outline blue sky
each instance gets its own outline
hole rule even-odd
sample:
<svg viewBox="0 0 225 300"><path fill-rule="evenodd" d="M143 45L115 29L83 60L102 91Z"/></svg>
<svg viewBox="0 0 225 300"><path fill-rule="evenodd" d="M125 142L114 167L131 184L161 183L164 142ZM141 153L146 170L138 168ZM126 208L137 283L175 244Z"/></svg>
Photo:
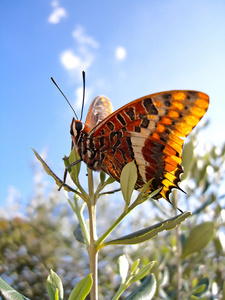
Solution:
<svg viewBox="0 0 225 300"><path fill-rule="evenodd" d="M225 0L182 0L136 1L132 0L84 1L30 1L26 0L14 1L0 1L1 74L1 96L0 113L1 138L0 155L1 175L0 206L13 197L21 197L21 201L27 202L34 192L34 156L30 148L34 148L40 153L47 153L48 163L59 176L63 173L62 157L70 152L71 140L69 131L73 113L49 78L53 76L79 114L82 95L82 82L81 71L86 70L86 90L85 115L91 101L95 96L103 94L110 98L115 109L135 99L148 94L173 89L186 89L199 90L209 94L211 100L210 107L204 119L210 119L210 124L202 135L202 141L210 145L214 143L218 145L224 142L225 82Z"/></svg>

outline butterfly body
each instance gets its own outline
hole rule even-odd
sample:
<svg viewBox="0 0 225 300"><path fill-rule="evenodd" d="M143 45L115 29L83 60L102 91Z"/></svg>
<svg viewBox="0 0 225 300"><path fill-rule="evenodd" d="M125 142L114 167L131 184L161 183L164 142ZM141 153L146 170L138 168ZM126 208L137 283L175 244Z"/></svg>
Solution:
<svg viewBox="0 0 225 300"><path fill-rule="evenodd" d="M144 184L154 177L148 193L158 188L162 188L156 198L162 197L169 200L169 195L174 187L179 189L180 174L184 171L180 164L182 160L181 155L184 139L198 123L205 113L208 107L209 99L207 95L203 93L195 91L175 91L162 92L150 95L140 98L131 102L114 112L112 112L111 104L107 97L100 96L95 98L92 103L88 113L86 123L73 119L71 126L71 134L73 143L81 158L87 165L91 169L97 171L103 171L107 173L119 182L122 169L129 162L134 161L137 168L138 177L135 188L141 190Z"/></svg>

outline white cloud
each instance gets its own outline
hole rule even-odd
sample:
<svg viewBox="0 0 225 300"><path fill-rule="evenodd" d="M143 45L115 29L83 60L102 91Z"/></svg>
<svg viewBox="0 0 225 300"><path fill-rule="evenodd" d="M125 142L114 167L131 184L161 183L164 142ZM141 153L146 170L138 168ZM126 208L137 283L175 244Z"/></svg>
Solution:
<svg viewBox="0 0 225 300"><path fill-rule="evenodd" d="M80 69L82 64L82 61L80 57L74 54L72 50L65 50L61 55L60 60L63 65L67 70Z"/></svg>
<svg viewBox="0 0 225 300"><path fill-rule="evenodd" d="M88 45L92 47L93 48L97 48L99 47L99 43L93 38L90 36L88 36L84 31L86 30L81 26L79 24L73 32L72 35L75 39L79 45Z"/></svg>
<svg viewBox="0 0 225 300"><path fill-rule="evenodd" d="M99 43L93 38L85 33L85 29L81 26L79 24L73 32L72 35L76 42L76 47L73 51L73 49L67 49L62 52L60 56L60 60L65 69L69 71L71 76L76 76L80 81L81 77L81 73L83 70L86 71L90 68L93 63L94 59L95 59L94 50L95 49L99 47Z"/></svg>
<svg viewBox="0 0 225 300"><path fill-rule="evenodd" d="M92 65L95 59L95 55L96 49L100 46L98 42L92 37L85 33L85 29L82 26L78 25L72 33L72 35L76 43L74 48L69 49L65 49L60 55L60 61L63 66L66 70L71 78L73 82L81 82L82 78L82 71L87 72ZM81 109L83 96L83 86L76 88L74 92L74 97L73 106L76 110ZM92 90L89 86L89 88L85 88L85 103L87 103L86 99L91 99Z"/></svg>
<svg viewBox="0 0 225 300"><path fill-rule="evenodd" d="M48 22L54 24L56 24L60 22L62 18L66 18L67 17L67 13L65 9L63 7L59 7L59 5L58 1L53 1L51 5L54 7L53 11L49 17L48 18Z"/></svg>
<svg viewBox="0 0 225 300"><path fill-rule="evenodd" d="M94 59L92 54L87 51L83 51L83 53L79 56L74 53L71 49L68 49L61 53L60 58L60 60L65 69L66 69L69 71L75 71L75 75L78 75L78 78L82 79L81 78L81 74L83 70L86 71L91 65ZM74 73L71 73L71 75L74 75Z"/></svg>
<svg viewBox="0 0 225 300"><path fill-rule="evenodd" d="M120 47L117 47L115 52L115 56L117 60L123 60L125 59L127 54L126 53L126 49L124 47L118 46Z"/></svg>

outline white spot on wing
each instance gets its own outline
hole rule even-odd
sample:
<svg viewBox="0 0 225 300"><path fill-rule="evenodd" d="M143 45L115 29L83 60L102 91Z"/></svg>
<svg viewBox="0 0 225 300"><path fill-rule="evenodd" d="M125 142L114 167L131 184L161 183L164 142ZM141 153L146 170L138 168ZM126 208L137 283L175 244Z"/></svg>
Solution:
<svg viewBox="0 0 225 300"><path fill-rule="evenodd" d="M131 138L132 147L133 149L134 157L139 167L139 172L143 180L146 181L145 171L145 167L143 164L143 156L141 152L141 151L144 146L145 140L145 138L141 137L140 132L139 134L134 132L133 131Z"/></svg>

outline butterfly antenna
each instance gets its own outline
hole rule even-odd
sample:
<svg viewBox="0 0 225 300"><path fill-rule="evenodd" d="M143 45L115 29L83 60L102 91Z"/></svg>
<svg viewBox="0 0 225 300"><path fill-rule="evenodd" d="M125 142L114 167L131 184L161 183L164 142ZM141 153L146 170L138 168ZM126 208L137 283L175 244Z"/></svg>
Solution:
<svg viewBox="0 0 225 300"><path fill-rule="evenodd" d="M83 97L82 104L81 113L80 122L82 119L84 106L85 92L85 71L82 71L83 83Z"/></svg>
<svg viewBox="0 0 225 300"><path fill-rule="evenodd" d="M75 115L76 119L78 119L77 115L74 109L67 98L59 87L58 85L53 78L52 76L51 79L55 85L61 93L71 108Z"/></svg>

